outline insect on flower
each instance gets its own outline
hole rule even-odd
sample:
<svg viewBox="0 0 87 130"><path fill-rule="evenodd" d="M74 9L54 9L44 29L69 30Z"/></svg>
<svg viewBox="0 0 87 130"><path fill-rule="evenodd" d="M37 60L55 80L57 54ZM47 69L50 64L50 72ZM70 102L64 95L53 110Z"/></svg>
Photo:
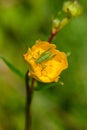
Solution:
<svg viewBox="0 0 87 130"><path fill-rule="evenodd" d="M43 66L43 64L41 64L41 63L49 60L56 56L56 54L52 55L52 54L51 50L50 52L51 48L49 48L38 57L40 58L37 58L35 62L42 65Z"/></svg>
<svg viewBox="0 0 87 130"><path fill-rule="evenodd" d="M34 78L39 81L42 82L46 83L57 82L59 80L59 76L62 71L68 67L68 64L66 54L64 52L60 52L60 51L56 49L56 45L54 44L52 44L46 41L42 41L38 40L35 45L30 48L28 48L28 50L26 54L24 54L24 58L27 63L29 67L29 73L28 75L33 78Z"/></svg>

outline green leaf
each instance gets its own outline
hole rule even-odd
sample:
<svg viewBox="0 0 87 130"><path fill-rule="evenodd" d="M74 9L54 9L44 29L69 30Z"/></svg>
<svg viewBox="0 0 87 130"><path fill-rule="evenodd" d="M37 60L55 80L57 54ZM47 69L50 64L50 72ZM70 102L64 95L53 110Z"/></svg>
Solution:
<svg viewBox="0 0 87 130"><path fill-rule="evenodd" d="M47 84L49 83L42 83L38 82L37 87L35 87L35 90L38 90L36 91L41 90L45 90L51 87L57 86L59 83L60 82L52 83Z"/></svg>
<svg viewBox="0 0 87 130"><path fill-rule="evenodd" d="M19 70L15 67L7 60L2 56L0 54L0 57L11 70L15 73L21 78L24 78L24 74L21 72L19 71L21 70Z"/></svg>

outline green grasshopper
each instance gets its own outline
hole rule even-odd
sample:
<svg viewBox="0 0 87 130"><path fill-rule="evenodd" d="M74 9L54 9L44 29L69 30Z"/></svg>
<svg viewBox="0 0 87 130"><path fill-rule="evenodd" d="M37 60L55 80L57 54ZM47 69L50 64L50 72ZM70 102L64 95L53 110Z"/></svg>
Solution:
<svg viewBox="0 0 87 130"><path fill-rule="evenodd" d="M56 54L52 55L52 52L48 50L52 49L50 48L44 52L40 55L38 59L37 58L35 62L38 64L40 64L44 67L43 68L47 67L41 63L49 60L53 58L53 56L54 58Z"/></svg>
<svg viewBox="0 0 87 130"><path fill-rule="evenodd" d="M41 63L45 61L49 60L52 54L53 53L49 51L50 49L50 48L44 52L40 55L38 59L37 58L35 62L40 64Z"/></svg>

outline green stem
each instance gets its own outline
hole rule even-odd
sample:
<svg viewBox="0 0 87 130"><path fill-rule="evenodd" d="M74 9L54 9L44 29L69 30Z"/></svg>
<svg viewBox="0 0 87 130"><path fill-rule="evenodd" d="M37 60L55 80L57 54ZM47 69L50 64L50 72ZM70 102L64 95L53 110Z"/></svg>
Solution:
<svg viewBox="0 0 87 130"><path fill-rule="evenodd" d="M26 91L26 118L25 116L26 120L25 125L25 130L31 130L31 111L30 113L31 109L30 111L31 106L32 96L33 92L34 80L33 78L32 81L31 86L29 86L29 75L28 77L29 70L28 70L25 77Z"/></svg>

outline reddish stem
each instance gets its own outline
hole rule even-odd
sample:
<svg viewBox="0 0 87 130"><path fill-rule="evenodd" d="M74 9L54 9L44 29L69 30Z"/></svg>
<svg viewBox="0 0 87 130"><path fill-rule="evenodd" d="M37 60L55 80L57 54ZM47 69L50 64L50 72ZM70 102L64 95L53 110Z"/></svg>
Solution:
<svg viewBox="0 0 87 130"><path fill-rule="evenodd" d="M55 31L51 32L51 34L48 40L48 41L50 44L55 36L56 36L57 32L58 31Z"/></svg>

